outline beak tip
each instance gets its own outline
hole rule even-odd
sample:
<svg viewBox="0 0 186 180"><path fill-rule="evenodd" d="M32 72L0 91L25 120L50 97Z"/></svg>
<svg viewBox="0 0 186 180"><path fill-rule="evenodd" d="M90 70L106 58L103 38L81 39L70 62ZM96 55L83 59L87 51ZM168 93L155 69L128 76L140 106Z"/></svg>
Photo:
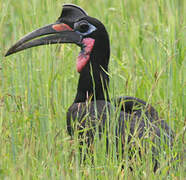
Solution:
<svg viewBox="0 0 186 180"><path fill-rule="evenodd" d="M6 52L5 57L6 57L14 53L16 51L12 48L11 48Z"/></svg>
<svg viewBox="0 0 186 180"><path fill-rule="evenodd" d="M7 51L5 55L5 57L6 57L12 54L11 51Z"/></svg>

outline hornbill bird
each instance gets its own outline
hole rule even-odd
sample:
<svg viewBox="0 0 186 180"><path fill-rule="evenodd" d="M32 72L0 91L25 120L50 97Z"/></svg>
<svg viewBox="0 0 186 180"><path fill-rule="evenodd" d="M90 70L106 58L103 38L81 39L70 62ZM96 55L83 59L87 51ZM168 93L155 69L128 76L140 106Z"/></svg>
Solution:
<svg viewBox="0 0 186 180"><path fill-rule="evenodd" d="M80 143L87 143L88 148L93 142L97 131L101 139L102 133L106 131L106 146L108 151L110 145L109 143L108 132L113 121L115 122L114 131L114 135L116 138L116 152L119 152L118 147L120 142L123 155L125 151L125 144L131 142L135 138L141 139L143 140L148 133L151 138L154 145L156 141L157 146L152 147L153 154L157 154L157 150L160 145L160 139L164 139L167 143L171 144L173 139L173 133L164 120L159 119L158 114L154 108L151 105L140 99L133 97L126 96L117 98L112 101L109 96L108 89L109 81L108 68L110 53L109 37L107 31L102 23L95 18L88 16L86 12L81 8L75 5L69 4L64 4L61 15L55 23L47 25L32 32L25 36L12 46L7 52L5 56L7 56L22 50L33 47L47 44L68 43L74 43L79 46L81 50L77 58L76 67L80 75L75 100L68 110L67 115L67 128L68 132L73 138L74 129L79 130L79 138L85 139L80 141ZM119 115L115 118L111 117L111 113L117 111ZM158 165L157 161L155 160L154 167L154 171L157 169Z"/></svg>

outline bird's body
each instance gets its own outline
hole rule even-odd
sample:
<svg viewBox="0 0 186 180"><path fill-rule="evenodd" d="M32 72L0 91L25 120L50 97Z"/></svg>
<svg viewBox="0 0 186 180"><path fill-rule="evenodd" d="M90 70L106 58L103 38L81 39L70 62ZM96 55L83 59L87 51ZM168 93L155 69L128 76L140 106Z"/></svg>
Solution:
<svg viewBox="0 0 186 180"><path fill-rule="evenodd" d="M100 139L105 130L107 135L114 121L116 142L117 146L120 141L117 139L121 139L123 153L125 150L125 143L130 143L132 138L144 139L147 134L152 137L152 142L160 143L159 139L161 138L161 130L164 131L163 139L172 143L172 132L165 121L159 119L158 114L152 106L137 98L131 97L121 97L117 99L111 100L109 96L109 82L108 67L110 55L110 43L108 34L103 24L98 20L87 15L87 13L82 9L74 5L64 5L62 13L57 22L39 29L27 35L10 48L6 55L14 53L30 47L47 44L64 43L74 43L81 47L81 51L77 59L76 64L77 71L80 73L76 96L74 102L67 111L67 129L69 134L73 137L73 132L78 129L80 138L85 137L85 142L89 145L94 142L94 136L96 131L98 131ZM53 34L39 39L33 40L33 38L49 34ZM107 150L109 147L109 138L107 137ZM154 153L156 148L151 148ZM76 126L72 125L76 121ZM114 112L118 115L113 115ZM155 169L156 169L157 164L156 162ZM126 133L128 138L126 139Z"/></svg>

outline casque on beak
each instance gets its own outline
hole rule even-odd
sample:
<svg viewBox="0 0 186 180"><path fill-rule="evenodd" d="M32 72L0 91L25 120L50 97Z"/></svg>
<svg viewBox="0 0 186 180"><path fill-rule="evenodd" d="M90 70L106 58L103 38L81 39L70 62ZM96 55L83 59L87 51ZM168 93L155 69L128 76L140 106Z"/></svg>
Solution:
<svg viewBox="0 0 186 180"><path fill-rule="evenodd" d="M12 54L23 50L26 49L37 46L49 44L66 43L74 43L80 46L81 46L82 36L74 31L72 27L73 27L74 22L75 22L83 17L87 16L87 14L84 10L77 6L70 4L65 4L63 6L61 14L56 23L47 25L32 32L28 34L21 39L10 48L4 56L8 56ZM40 38L37 38L41 36L45 36Z"/></svg>

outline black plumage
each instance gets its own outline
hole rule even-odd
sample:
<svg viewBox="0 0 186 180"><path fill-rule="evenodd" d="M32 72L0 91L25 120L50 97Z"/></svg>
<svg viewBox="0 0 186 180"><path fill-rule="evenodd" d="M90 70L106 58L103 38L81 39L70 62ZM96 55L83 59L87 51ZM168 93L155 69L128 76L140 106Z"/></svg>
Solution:
<svg viewBox="0 0 186 180"><path fill-rule="evenodd" d="M172 144L173 137L173 133L164 120L160 120L156 111L153 107L142 100L134 97L121 97L111 100L108 91L109 84L108 67L110 55L110 43L108 34L103 24L98 20L92 17L88 16L84 10L74 5L64 5L61 15L56 22L56 23L48 25L33 32L24 37L8 50L6 56L30 47L48 44L65 43L74 43L81 47L81 51L77 59L77 70L80 74L75 100L68 110L67 115L67 128L68 132L72 137L75 130L79 130L80 143L86 142L89 147L94 141L95 132L98 131L100 139L105 130L107 135L113 120L115 123L115 132L117 151L119 152L118 147L119 147L118 143L122 142L122 152L125 153L125 143L131 143L130 142L134 135L140 139L144 139L144 134L148 134L156 145L152 149L153 154L158 154L161 136L163 130L163 138L167 143ZM42 35L49 35L39 39L31 40ZM110 145L108 136L106 145L108 150ZM156 170L158 164L156 160L155 161L154 170ZM113 112L119 115L117 116L111 116ZM128 137L126 142L126 132ZM128 126L129 131L126 131Z"/></svg>

